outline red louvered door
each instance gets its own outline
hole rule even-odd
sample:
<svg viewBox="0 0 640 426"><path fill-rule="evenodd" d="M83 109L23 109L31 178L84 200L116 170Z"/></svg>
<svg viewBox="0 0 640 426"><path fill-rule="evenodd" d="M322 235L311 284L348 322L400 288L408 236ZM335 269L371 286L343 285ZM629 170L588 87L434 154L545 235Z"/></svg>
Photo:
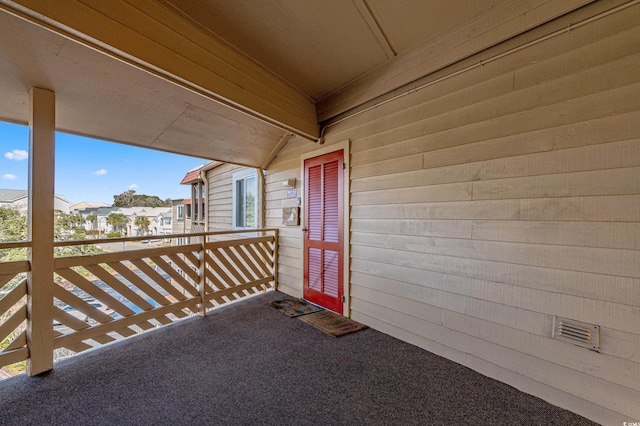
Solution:
<svg viewBox="0 0 640 426"><path fill-rule="evenodd" d="M305 192L304 209L305 213L304 228L304 299L339 313L343 312L343 151L341 150L332 153L306 160L304 164L305 180Z"/></svg>

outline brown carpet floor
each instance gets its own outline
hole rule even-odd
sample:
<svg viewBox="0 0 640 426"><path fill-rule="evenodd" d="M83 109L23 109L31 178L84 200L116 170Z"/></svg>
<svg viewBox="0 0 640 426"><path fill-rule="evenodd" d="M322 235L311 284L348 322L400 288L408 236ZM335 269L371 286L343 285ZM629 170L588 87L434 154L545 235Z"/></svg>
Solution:
<svg viewBox="0 0 640 426"><path fill-rule="evenodd" d="M270 301L283 297L283 293L271 292L218 310L203 318L196 317L62 361L51 373L38 377L14 377L0 382L0 425L396 425L590 425L589 421L438 356L370 329L335 339L298 320L288 318L269 306Z"/></svg>

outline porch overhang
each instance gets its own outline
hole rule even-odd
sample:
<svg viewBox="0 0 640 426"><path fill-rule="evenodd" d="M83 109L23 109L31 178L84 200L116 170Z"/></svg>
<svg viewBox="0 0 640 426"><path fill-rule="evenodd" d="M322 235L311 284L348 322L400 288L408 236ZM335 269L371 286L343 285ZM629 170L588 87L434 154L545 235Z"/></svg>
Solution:
<svg viewBox="0 0 640 426"><path fill-rule="evenodd" d="M0 120L24 124L28 123L28 93L31 87L45 88L56 93L56 130L143 147L255 167L265 163L284 135L292 133L309 140L316 140L319 134L314 103L302 93L237 51L208 31L193 25L155 2L144 2L133 5L126 2L96 2L91 6L75 1L66 2L64 8L56 2L2 0L0 7Z"/></svg>
<svg viewBox="0 0 640 426"><path fill-rule="evenodd" d="M387 7L386 2L357 0L340 2L229 2L208 0L185 2L171 0L113 1L63 0L54 2L37 0L0 0L0 120L26 124L28 120L28 92L33 86L56 92L56 129L63 132L252 167L266 168L293 135L308 141L322 140L319 122L324 125L440 69L594 1L595 0L506 1L466 3L462 0L444 3L434 0Z"/></svg>

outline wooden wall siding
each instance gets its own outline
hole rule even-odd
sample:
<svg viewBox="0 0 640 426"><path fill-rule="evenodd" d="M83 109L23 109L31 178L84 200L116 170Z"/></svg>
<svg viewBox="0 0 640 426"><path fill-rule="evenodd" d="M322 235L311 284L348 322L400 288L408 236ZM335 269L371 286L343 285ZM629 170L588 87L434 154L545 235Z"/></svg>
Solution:
<svg viewBox="0 0 640 426"><path fill-rule="evenodd" d="M210 231L230 230L233 228L232 221L232 181L234 173L245 169L245 167L225 163L207 171L207 177L210 188L207 192L208 196L208 218L205 219L208 221Z"/></svg>
<svg viewBox="0 0 640 426"><path fill-rule="evenodd" d="M326 132L326 145L351 139L350 309L353 318L607 425L640 419L640 180L640 8L639 4L580 28L399 99L334 126ZM267 179L267 226L281 226L281 208L286 201L280 182L285 178L300 177L300 156L319 147L292 140L271 165ZM281 228L280 289L299 296L302 292L301 231L297 228ZM601 325L601 349L598 353L551 338L552 317L556 315Z"/></svg>
<svg viewBox="0 0 640 426"><path fill-rule="evenodd" d="M303 297L303 246L301 226L292 226L288 227L282 226L282 208L292 206L294 201L286 198L287 193L282 184L285 179L296 178L296 187L299 197L303 196L302 187L301 155L319 148L317 144L294 138L286 145L269 167L265 180L266 218L266 227L280 227L279 244L278 290L299 297Z"/></svg>

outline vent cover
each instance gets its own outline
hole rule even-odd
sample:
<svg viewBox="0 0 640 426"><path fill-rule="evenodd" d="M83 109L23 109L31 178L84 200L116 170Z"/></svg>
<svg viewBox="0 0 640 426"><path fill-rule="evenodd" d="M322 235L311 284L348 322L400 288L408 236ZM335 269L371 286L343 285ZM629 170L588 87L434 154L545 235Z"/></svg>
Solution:
<svg viewBox="0 0 640 426"><path fill-rule="evenodd" d="M557 339L566 341L598 352L600 348L600 326L591 324L584 323L579 321L553 316L553 324L552 337Z"/></svg>

